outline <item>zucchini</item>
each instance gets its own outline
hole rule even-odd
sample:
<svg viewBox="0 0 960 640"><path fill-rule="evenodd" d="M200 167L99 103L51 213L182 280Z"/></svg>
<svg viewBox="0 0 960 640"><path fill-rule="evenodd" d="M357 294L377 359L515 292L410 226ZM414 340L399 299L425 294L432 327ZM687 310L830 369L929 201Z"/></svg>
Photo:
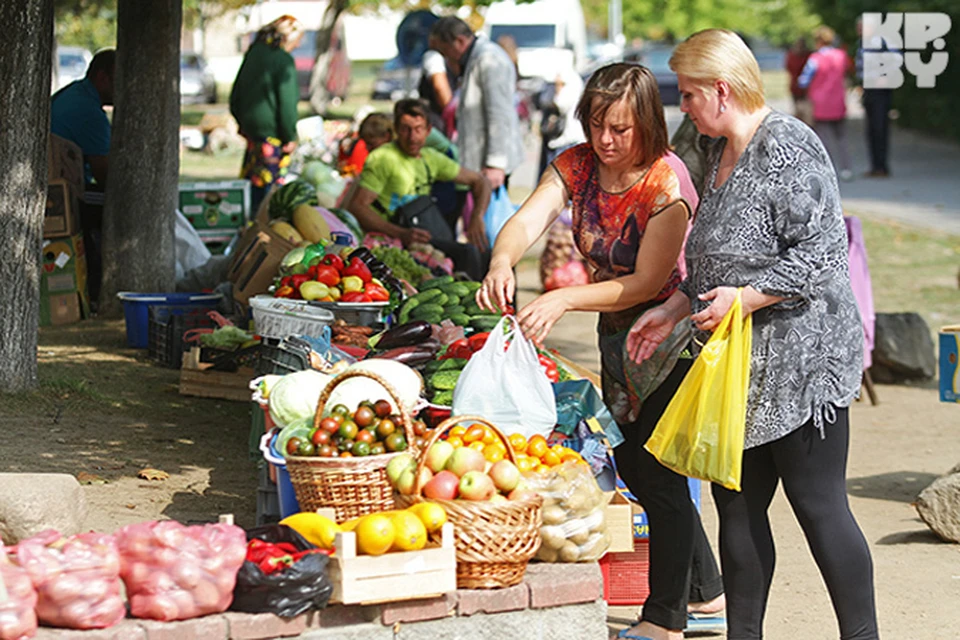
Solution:
<svg viewBox="0 0 960 640"><path fill-rule="evenodd" d="M426 304L422 304L415 308L411 314L412 319L417 320L425 320L433 324L434 322L428 318L430 318L437 316L442 316L443 312L443 307L437 304L427 303Z"/></svg>

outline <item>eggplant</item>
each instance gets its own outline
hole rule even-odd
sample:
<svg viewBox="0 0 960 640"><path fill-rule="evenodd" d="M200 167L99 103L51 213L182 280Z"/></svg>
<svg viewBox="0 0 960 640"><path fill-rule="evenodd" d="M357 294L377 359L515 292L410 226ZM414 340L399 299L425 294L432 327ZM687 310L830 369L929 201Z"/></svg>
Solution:
<svg viewBox="0 0 960 640"><path fill-rule="evenodd" d="M370 348L390 349L419 344L430 338L432 334L432 328L429 322L421 320L415 320L394 327L371 337L368 342Z"/></svg>
<svg viewBox="0 0 960 640"><path fill-rule="evenodd" d="M384 352L375 354L373 358L387 359L397 361L412 367L424 364L435 359L438 350L431 346L414 345L408 346L397 347Z"/></svg>

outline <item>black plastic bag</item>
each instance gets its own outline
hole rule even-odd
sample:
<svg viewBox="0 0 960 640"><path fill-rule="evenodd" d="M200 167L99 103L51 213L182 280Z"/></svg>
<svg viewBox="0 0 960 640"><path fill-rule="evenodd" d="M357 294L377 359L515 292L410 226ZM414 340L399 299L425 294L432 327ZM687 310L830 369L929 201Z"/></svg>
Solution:
<svg viewBox="0 0 960 640"><path fill-rule="evenodd" d="M312 608L321 609L325 607L333 591L333 586L325 571L330 558L326 554L317 553L304 556L289 567L275 573L265 574L254 562L244 561L238 573L231 610L252 613L272 613L288 619L297 616ZM245 531L248 542L255 538L273 543L285 542L293 544L299 551L317 548L294 530L284 525L268 525Z"/></svg>

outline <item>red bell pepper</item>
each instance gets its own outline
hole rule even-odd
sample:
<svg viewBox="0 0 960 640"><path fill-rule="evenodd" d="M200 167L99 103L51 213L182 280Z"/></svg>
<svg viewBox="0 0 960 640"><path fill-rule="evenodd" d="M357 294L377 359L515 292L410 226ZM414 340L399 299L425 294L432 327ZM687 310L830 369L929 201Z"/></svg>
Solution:
<svg viewBox="0 0 960 640"><path fill-rule="evenodd" d="M469 359L473 353L470 347L468 340L465 337L451 342L448 347L445 356L456 358Z"/></svg>
<svg viewBox="0 0 960 640"><path fill-rule="evenodd" d="M339 301L341 302L368 303L372 301L369 295L363 292L356 291L354 292L347 292L342 295Z"/></svg>
<svg viewBox="0 0 960 640"><path fill-rule="evenodd" d="M390 300L390 293L381 285L374 282L365 283L364 290L364 294L368 295L372 302L385 302Z"/></svg>
<svg viewBox="0 0 960 640"><path fill-rule="evenodd" d="M331 266L335 268L339 274L345 267L343 259L339 256L334 254L328 254L323 257L321 261L321 265Z"/></svg>
<svg viewBox="0 0 960 640"><path fill-rule="evenodd" d="M281 298L292 298L296 290L292 286L286 285L278 288L274 293L274 297Z"/></svg>
<svg viewBox="0 0 960 640"><path fill-rule="evenodd" d="M313 265L307 268L306 274L310 280L316 280L318 265Z"/></svg>
<svg viewBox="0 0 960 640"><path fill-rule="evenodd" d="M551 382L559 382L559 376L557 363L547 356L541 354L537 356L540 363L544 368L546 375Z"/></svg>
<svg viewBox="0 0 960 640"><path fill-rule="evenodd" d="M292 285L291 285L294 289L299 290L300 286L305 282L309 281L313 279L308 274L304 273L291 276L292 280Z"/></svg>
<svg viewBox="0 0 960 640"><path fill-rule="evenodd" d="M359 276L364 283L369 283L372 279L372 273L365 263L358 257L352 257L348 266L343 269L342 274L344 276Z"/></svg>
<svg viewBox="0 0 960 640"><path fill-rule="evenodd" d="M480 350L485 344L489 336L489 332L474 333L468 340L469 347L474 353Z"/></svg>
<svg viewBox="0 0 960 640"><path fill-rule="evenodd" d="M292 287L292 276L288 275L281 278L279 283L281 287L287 286Z"/></svg>
<svg viewBox="0 0 960 640"><path fill-rule="evenodd" d="M316 270L315 276L315 280L329 286L335 286L340 283L341 278L340 274L334 266L321 264L311 268Z"/></svg>

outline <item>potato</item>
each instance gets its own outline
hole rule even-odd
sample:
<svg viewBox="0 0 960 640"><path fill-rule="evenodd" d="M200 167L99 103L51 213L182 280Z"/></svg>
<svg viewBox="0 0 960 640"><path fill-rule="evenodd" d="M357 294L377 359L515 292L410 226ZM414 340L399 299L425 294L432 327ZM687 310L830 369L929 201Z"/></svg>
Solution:
<svg viewBox="0 0 960 640"><path fill-rule="evenodd" d="M610 538L609 534L596 533L589 536L587 540L578 547L580 557L584 560L595 560L602 556L605 551L609 548L610 542Z"/></svg>
<svg viewBox="0 0 960 640"><path fill-rule="evenodd" d="M556 526L543 526L540 531L542 543L542 547L547 547L551 549L558 550L563 546L566 541L566 538L563 533L562 529Z"/></svg>
<svg viewBox="0 0 960 640"><path fill-rule="evenodd" d="M559 551L559 557L562 562L577 562L580 556L580 550L579 546L568 540Z"/></svg>
<svg viewBox="0 0 960 640"><path fill-rule="evenodd" d="M588 530L584 529L569 537L569 541L577 545L582 545L587 542L591 535L591 534Z"/></svg>
<svg viewBox="0 0 960 640"><path fill-rule="evenodd" d="M545 525L558 525L564 523L569 517L567 511L562 507L556 504L554 504L548 507L545 506L542 511L542 520Z"/></svg>
<svg viewBox="0 0 960 640"><path fill-rule="evenodd" d="M538 559L544 562L557 562L559 556L557 550L545 546L541 546L536 556Z"/></svg>

